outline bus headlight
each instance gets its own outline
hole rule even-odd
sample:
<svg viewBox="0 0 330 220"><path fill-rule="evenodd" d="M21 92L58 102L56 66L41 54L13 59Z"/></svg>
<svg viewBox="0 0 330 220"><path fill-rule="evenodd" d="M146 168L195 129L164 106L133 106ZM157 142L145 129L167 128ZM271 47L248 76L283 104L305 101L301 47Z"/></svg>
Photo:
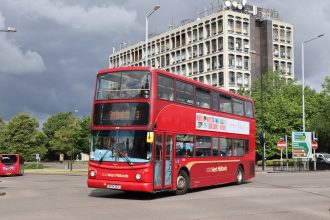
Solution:
<svg viewBox="0 0 330 220"><path fill-rule="evenodd" d="M93 177L97 176L96 175L96 171L92 170L90 172L90 176Z"/></svg>
<svg viewBox="0 0 330 220"><path fill-rule="evenodd" d="M137 173L135 177L137 181L138 180L141 180L141 176L142 177L140 173Z"/></svg>

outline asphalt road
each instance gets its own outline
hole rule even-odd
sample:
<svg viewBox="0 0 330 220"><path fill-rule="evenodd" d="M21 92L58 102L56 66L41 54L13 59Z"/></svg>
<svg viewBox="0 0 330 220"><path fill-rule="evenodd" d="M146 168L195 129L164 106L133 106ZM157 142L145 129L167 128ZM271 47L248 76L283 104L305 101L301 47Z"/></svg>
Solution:
<svg viewBox="0 0 330 220"><path fill-rule="evenodd" d="M1 177L0 191L6 191L6 196L0 196L0 220L62 220L85 220L98 220L151 219L198 219L202 220L219 219L291 219L330 219L330 172L288 173L268 173L258 172L256 178L249 182L242 185L231 185L211 187L195 190L183 196L176 196L168 193L155 195L138 193L128 193L98 189L90 189L86 187L86 176L53 175L37 174L27 174L21 177Z"/></svg>

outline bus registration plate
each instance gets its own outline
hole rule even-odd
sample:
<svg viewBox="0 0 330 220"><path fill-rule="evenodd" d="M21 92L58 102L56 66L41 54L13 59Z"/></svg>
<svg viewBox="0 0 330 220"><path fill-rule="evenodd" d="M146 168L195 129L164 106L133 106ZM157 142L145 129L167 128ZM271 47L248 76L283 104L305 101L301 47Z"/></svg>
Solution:
<svg viewBox="0 0 330 220"><path fill-rule="evenodd" d="M121 185L112 184L108 184L107 187L107 188L112 189L120 190L121 189Z"/></svg>

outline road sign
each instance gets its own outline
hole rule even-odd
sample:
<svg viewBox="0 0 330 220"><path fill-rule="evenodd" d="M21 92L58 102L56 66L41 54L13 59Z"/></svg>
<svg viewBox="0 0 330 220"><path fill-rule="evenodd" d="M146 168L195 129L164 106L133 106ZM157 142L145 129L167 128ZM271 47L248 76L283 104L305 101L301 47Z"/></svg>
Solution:
<svg viewBox="0 0 330 220"><path fill-rule="evenodd" d="M284 141L279 141L277 144L277 148L281 150L285 149L286 147L286 142Z"/></svg>
<svg viewBox="0 0 330 220"><path fill-rule="evenodd" d="M293 132L292 135L292 157L295 158L312 158L312 146L311 132Z"/></svg>
<svg viewBox="0 0 330 220"><path fill-rule="evenodd" d="M318 143L316 141L312 141L312 149L315 150L318 148Z"/></svg>

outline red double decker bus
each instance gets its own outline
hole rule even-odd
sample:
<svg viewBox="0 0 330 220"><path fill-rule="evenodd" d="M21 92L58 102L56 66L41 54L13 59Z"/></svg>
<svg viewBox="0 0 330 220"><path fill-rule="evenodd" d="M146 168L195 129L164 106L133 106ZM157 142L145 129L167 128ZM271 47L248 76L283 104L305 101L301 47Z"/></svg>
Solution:
<svg viewBox="0 0 330 220"><path fill-rule="evenodd" d="M18 154L0 154L0 176L22 175L24 174L24 161L23 157Z"/></svg>
<svg viewBox="0 0 330 220"><path fill-rule="evenodd" d="M255 140L256 126L253 100L249 98L232 93L174 74L148 67L125 67L99 71L97 78L95 96L93 103L93 112L91 132L91 141L88 177L88 186L94 188L104 188L127 191L159 192L164 191L174 191L178 194L184 194L190 189L201 187L235 182L239 184L255 176Z"/></svg>

